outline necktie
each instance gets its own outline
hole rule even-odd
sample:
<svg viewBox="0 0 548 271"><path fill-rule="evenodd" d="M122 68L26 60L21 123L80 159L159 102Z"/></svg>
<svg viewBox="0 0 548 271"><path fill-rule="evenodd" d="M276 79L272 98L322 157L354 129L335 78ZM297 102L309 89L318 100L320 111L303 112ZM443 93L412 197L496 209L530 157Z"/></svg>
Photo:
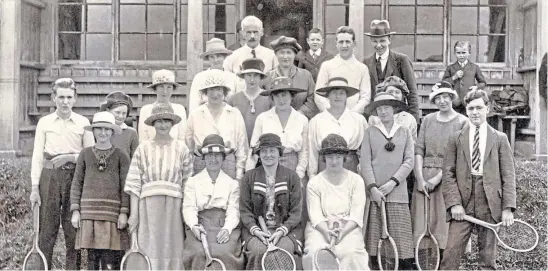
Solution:
<svg viewBox="0 0 548 271"><path fill-rule="evenodd" d="M253 58L256 58L256 53L254 49L252 49L251 52Z"/></svg>
<svg viewBox="0 0 548 271"><path fill-rule="evenodd" d="M472 166L475 171L479 171L480 164L481 160L479 146L479 126L476 126L476 129L474 135L473 149L472 160Z"/></svg>
<svg viewBox="0 0 548 271"><path fill-rule="evenodd" d="M380 55L377 59L376 64L376 68L378 80L380 82L384 81L384 74L382 68L381 59Z"/></svg>

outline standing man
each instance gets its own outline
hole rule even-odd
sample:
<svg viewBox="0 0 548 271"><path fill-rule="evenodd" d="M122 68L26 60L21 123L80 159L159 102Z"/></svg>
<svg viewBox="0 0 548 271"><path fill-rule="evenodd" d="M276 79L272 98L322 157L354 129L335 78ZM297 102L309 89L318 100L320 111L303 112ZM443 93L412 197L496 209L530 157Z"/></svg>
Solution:
<svg viewBox="0 0 548 271"><path fill-rule="evenodd" d="M297 64L298 68L302 68L308 70L312 75L314 81L316 81L320 67L322 63L333 58L332 54L323 49L323 45L324 41L322 35L322 31L317 28L313 28L308 32L308 36L306 40L310 48L310 51L300 51L297 55Z"/></svg>
<svg viewBox="0 0 548 271"><path fill-rule="evenodd" d="M261 20L254 16L247 16L242 20L241 25L246 44L240 48L234 51L232 55L228 56L224 61L223 66L225 71L228 71L236 74L240 71L243 61L250 58L258 58L262 60L265 65L265 73L273 69L278 65L274 51L261 45L260 44L260 40L263 35L263 24Z"/></svg>
<svg viewBox="0 0 548 271"><path fill-rule="evenodd" d="M93 134L83 129L91 123L87 118L72 111L73 106L77 98L75 82L70 78L60 78L53 83L53 101L56 106L56 111L41 118L37 124L31 168L31 174L32 188L30 198L32 208L39 206L40 210L39 233L39 241L48 263L48 269L51 269L53 251L61 222L64 233L66 252L66 269L71 270L80 269L80 256L75 247L76 230L71 223L70 192L76 161L80 152L83 148L93 146L95 142Z"/></svg>
<svg viewBox="0 0 548 271"><path fill-rule="evenodd" d="M469 121L469 125L452 135L449 140L443 165L442 182L442 191L447 211L447 217L450 222L446 249L444 250L440 270L457 270L473 227L477 227L478 232L479 260L479 269L496 269L496 256L497 240L493 232L486 228L475 225L463 219L465 214L493 224L500 222L505 226L511 225L514 220L513 213L516 207L516 191L514 161L511 148L506 135L492 128L486 121L489 110L489 99L487 93L482 90L471 90L463 99Z"/></svg>
<svg viewBox="0 0 548 271"><path fill-rule="evenodd" d="M366 58L364 62L368 67L371 80L371 92L374 96L376 85L383 82L388 76L397 76L405 81L409 90L409 94L407 98L408 106L406 111L415 117L418 124L420 120L418 103L417 88L412 63L407 55L390 50L391 39L391 35L397 32L390 32L390 23L386 20L373 20L370 25L371 33L364 33L371 38L371 43L375 50L375 54L371 55L370 57Z"/></svg>
<svg viewBox="0 0 548 271"><path fill-rule="evenodd" d="M348 82L348 86L359 90L359 93L347 97L347 107L351 110L358 113L363 114L365 106L369 105L371 98L371 93L370 77L368 67L357 60L354 54L354 50L356 46L355 39L355 33L353 29L348 26L340 26L336 32L336 46L339 53L332 59L324 62L320 68L315 88L317 90L328 86L328 82L332 78L340 77L345 78ZM330 107L328 99L316 94L315 100L320 113Z"/></svg>

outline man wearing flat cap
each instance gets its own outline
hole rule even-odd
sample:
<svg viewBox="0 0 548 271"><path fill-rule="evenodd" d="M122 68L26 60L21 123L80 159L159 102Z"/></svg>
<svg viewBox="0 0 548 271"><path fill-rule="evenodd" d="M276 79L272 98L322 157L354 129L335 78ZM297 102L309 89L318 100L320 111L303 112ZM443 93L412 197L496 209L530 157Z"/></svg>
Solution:
<svg viewBox="0 0 548 271"><path fill-rule="evenodd" d="M311 73L307 70L296 67L294 63L297 53L302 50L296 39L291 37L281 36L270 43L271 47L273 48L279 64L275 68L267 73L267 78L265 81L265 86L269 87L274 79L280 77L289 77L292 81L292 85L294 88L306 90L306 92L297 93L292 99L291 106L303 114L309 119L315 116L319 111L314 100L314 96L315 84Z"/></svg>
<svg viewBox="0 0 548 271"><path fill-rule="evenodd" d="M206 51L200 55L201 59L209 61L210 67L206 70L210 70L214 69L223 71L226 86L230 89L226 98L227 98L237 91L243 89L243 85L238 86L239 78L234 73L223 70L223 63L227 56L232 55L232 51L225 48L225 42L222 40L217 38L213 38L206 42ZM190 88L189 95L189 106L188 104L189 113L203 104L207 103L207 96L202 94L199 89L203 84L207 77L208 72L202 71L195 75Z"/></svg>
<svg viewBox="0 0 548 271"><path fill-rule="evenodd" d="M371 32L365 34L370 37L372 46L375 50L374 54L364 60L364 63L368 66L371 82L371 93L375 95L375 88L377 84L381 83L390 76L396 76L402 79L406 82L409 93L407 98L408 106L406 111L414 116L418 124L420 120L418 104L417 88L412 63L407 55L390 50L391 39L391 35L397 32L391 32L388 20L373 20L370 26Z"/></svg>
<svg viewBox="0 0 548 271"><path fill-rule="evenodd" d="M241 25L246 44L233 52L230 56L225 59L223 64L224 70L237 74L241 70L241 66L244 60L251 58L260 58L265 64L264 72L271 70L278 64L274 53L271 49L264 47L260 44L260 40L263 35L263 24L261 20L254 16L247 16L242 20Z"/></svg>
<svg viewBox="0 0 548 271"><path fill-rule="evenodd" d="M352 111L363 114L365 106L368 105L371 99L371 88L368 67L356 59L354 52L356 45L355 40L356 34L353 29L347 26L340 26L336 32L336 45L338 53L334 58L325 62L321 65L315 86L316 90L326 87L331 78L341 77L347 80L348 86L359 90L359 92L348 97L346 106ZM316 104L320 112L324 111L330 107L329 99L316 94L315 97Z"/></svg>

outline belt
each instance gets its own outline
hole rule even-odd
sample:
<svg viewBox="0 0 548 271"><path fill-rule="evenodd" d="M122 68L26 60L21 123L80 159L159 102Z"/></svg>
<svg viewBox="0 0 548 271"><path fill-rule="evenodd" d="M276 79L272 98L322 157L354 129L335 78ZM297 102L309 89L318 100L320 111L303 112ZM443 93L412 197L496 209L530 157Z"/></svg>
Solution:
<svg viewBox="0 0 548 271"><path fill-rule="evenodd" d="M443 166L443 158L439 157L425 157L423 160L423 167L434 168L442 168Z"/></svg>
<svg viewBox="0 0 548 271"><path fill-rule="evenodd" d="M47 160L47 159L43 161L43 168L48 169L56 169L67 170L71 170L75 169L76 166L75 163L73 163L69 162L59 167L55 168L53 163L52 160Z"/></svg>

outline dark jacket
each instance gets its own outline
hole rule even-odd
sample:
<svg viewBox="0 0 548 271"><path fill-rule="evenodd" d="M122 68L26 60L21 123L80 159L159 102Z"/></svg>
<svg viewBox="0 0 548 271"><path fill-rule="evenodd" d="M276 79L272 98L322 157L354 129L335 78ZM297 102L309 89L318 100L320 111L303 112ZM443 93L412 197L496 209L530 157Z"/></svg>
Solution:
<svg viewBox="0 0 548 271"><path fill-rule="evenodd" d="M488 126L487 131L486 145L483 166L483 184L491 215L495 221L500 222L503 209L509 208L513 211L516 207L516 190L514 160L511 148L506 135ZM457 205L465 207L471 198L472 183L471 178L471 165L470 144L469 135L471 126L467 125L461 130L452 135L449 139L444 160L442 172L442 192L447 210L447 220L451 220L451 207Z"/></svg>
<svg viewBox="0 0 548 271"><path fill-rule="evenodd" d="M315 61L308 51L300 51L296 57L297 67L305 69L309 71L312 75L314 82L316 82L317 77L320 67L322 63L333 58L334 56L323 48L322 49L320 55Z"/></svg>
<svg viewBox="0 0 548 271"><path fill-rule="evenodd" d="M279 189L275 194L275 199L276 203L274 209L276 216L276 220L278 227L285 226L289 232L287 236L291 238L295 244L295 249L301 245L296 241L302 242L304 235L303 229L300 227L300 223L302 210L302 200L300 179L296 172L280 165L279 164L276 173L276 184ZM241 181L240 198L240 218L243 226L242 233L242 240L246 242L253 237L250 233L250 229L256 226L260 228L258 221L259 216L265 217L267 209L266 200L266 195L262 188L266 185L266 178L264 168L261 166L245 173L243 180ZM255 183L261 183L264 185L258 185Z"/></svg>
<svg viewBox="0 0 548 271"><path fill-rule="evenodd" d="M408 108L406 111L414 116L418 123L420 122L419 107L416 82L412 63L407 55L390 50L385 69L385 74L384 78L391 76L397 76L405 81L410 92L407 98ZM374 54L364 60L364 64L366 64L369 70L371 86L371 91L372 97L374 97L376 85L380 83L378 77L376 67L376 54Z"/></svg>
<svg viewBox="0 0 548 271"><path fill-rule="evenodd" d="M458 106L462 105L462 101L468 92L470 87L477 85L479 89L483 89L486 85L486 81L479 66L475 64L468 60L467 64L462 68L458 62L451 64L447 67L442 80L446 81L452 84L455 91L458 93L459 97L453 102L454 106ZM461 79L453 80L452 78L459 70L463 70L464 75Z"/></svg>

